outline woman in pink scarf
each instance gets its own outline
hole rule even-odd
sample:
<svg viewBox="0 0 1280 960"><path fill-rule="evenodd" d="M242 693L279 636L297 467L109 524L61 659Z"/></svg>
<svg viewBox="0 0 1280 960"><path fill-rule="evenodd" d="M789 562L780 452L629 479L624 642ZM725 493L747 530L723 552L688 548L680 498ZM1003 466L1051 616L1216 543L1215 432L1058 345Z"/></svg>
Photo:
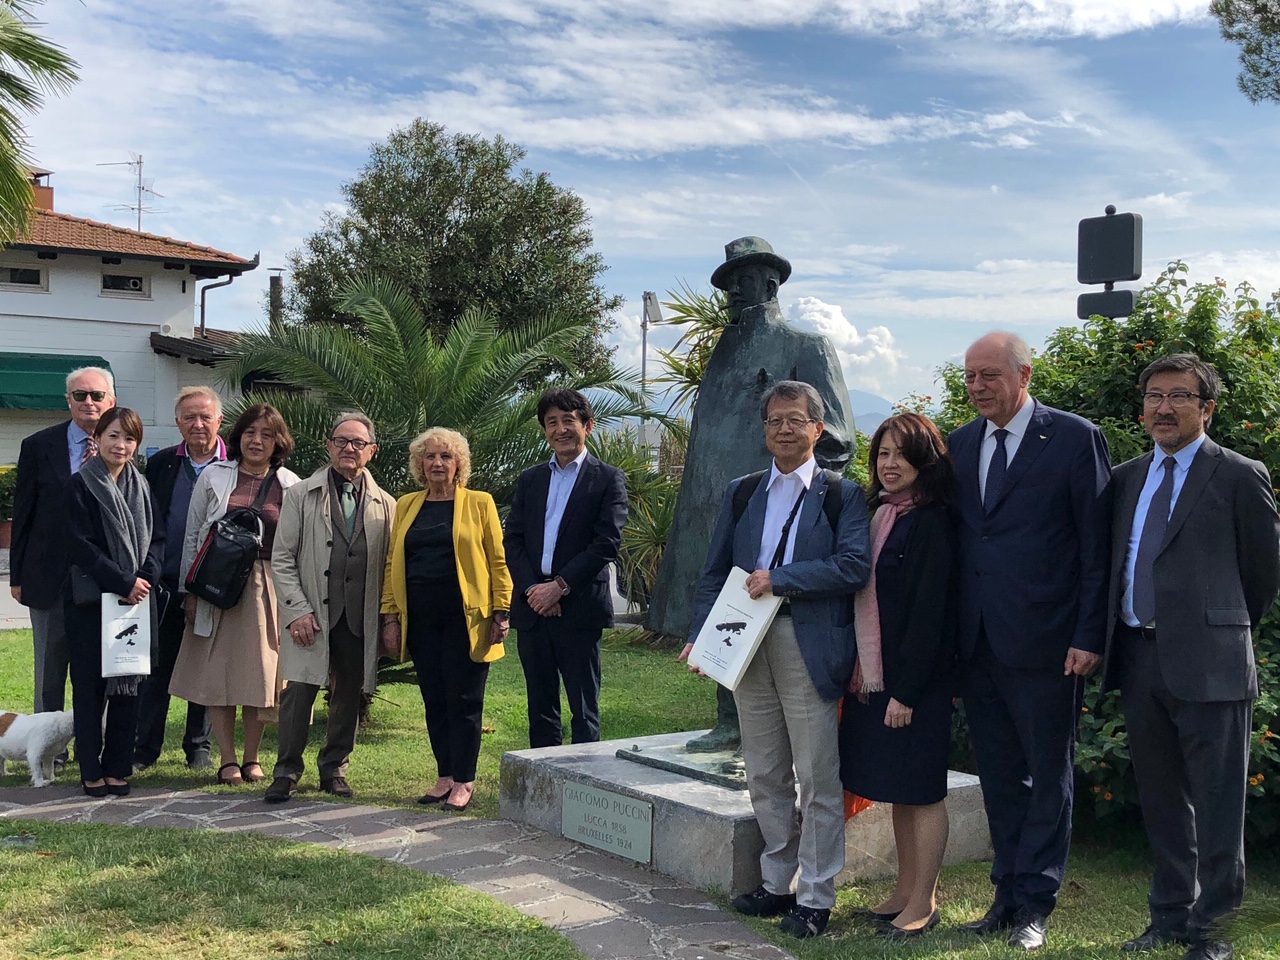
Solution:
<svg viewBox="0 0 1280 960"><path fill-rule="evenodd" d="M949 833L945 801L952 704L950 677L954 654L953 630L957 539L950 511L954 490L954 473L942 436L933 422L919 413L902 413L883 422L870 443L872 578L855 597L858 662L844 705L840 729L841 778L847 791L874 801L891 803L899 873L891 895L863 915L876 923L879 935L907 939L937 926L936 885Z"/></svg>

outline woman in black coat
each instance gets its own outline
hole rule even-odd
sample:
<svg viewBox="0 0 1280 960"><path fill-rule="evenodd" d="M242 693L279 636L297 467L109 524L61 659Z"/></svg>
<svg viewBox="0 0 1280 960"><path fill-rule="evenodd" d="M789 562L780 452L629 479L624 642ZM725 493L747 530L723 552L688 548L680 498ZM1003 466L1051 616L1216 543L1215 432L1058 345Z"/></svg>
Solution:
<svg viewBox="0 0 1280 960"><path fill-rule="evenodd" d="M950 511L954 488L954 472L939 430L927 416L906 412L884 421L870 443L872 578L854 599L859 661L843 709L840 730L841 778L847 790L869 800L891 803L898 862L898 879L890 896L865 914L880 923L879 933L896 938L915 936L937 926L936 885L949 833L945 803L952 704L950 677L954 655L953 628L957 565L957 538Z"/></svg>
<svg viewBox="0 0 1280 960"><path fill-rule="evenodd" d="M160 562L152 543L152 509L148 483L132 462L144 434L140 418L132 409L116 407L103 414L92 435L98 452L72 477L69 488L69 519L72 586L65 606L73 698L76 753L84 792L91 797L128 796L137 721L139 676L103 677L101 637L102 594L113 594L134 605L148 600L154 661L155 620L152 588L160 573Z"/></svg>

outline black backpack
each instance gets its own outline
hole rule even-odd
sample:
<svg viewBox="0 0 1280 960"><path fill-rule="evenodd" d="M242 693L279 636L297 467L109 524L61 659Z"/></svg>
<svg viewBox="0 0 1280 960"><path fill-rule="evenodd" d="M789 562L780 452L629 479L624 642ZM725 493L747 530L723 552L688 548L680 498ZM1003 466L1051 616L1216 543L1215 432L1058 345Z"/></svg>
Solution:
<svg viewBox="0 0 1280 960"><path fill-rule="evenodd" d="M768 471L766 470L750 474L744 477L734 492L732 500L732 518L736 525L745 511L749 501ZM828 496L823 499L823 511L833 532L837 529L838 522L842 508L842 496ZM827 485L838 493L842 475L831 469L823 469Z"/></svg>
<svg viewBox="0 0 1280 960"><path fill-rule="evenodd" d="M260 512L271 487L277 480L276 471L272 470L262 484L251 506L229 510L224 516L213 522L204 542L197 553L187 577L185 587L186 592L205 600L221 610L233 608L239 601L263 543L265 531Z"/></svg>

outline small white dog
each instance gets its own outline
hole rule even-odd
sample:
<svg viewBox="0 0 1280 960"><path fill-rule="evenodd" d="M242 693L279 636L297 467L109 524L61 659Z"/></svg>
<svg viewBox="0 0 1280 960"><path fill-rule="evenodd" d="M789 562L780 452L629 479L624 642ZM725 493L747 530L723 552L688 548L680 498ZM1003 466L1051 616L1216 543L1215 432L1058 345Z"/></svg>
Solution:
<svg viewBox="0 0 1280 960"><path fill-rule="evenodd" d="M5 773L5 760L25 761L29 766L33 786L42 787L54 782L54 758L64 750L74 734L72 710L57 712L47 712L29 715L0 711L0 776Z"/></svg>

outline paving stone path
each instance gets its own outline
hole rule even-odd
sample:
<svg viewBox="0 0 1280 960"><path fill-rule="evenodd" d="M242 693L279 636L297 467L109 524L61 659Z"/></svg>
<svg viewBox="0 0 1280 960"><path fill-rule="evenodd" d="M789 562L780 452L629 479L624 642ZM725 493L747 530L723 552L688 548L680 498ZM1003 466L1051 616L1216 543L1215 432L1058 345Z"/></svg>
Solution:
<svg viewBox="0 0 1280 960"><path fill-rule="evenodd" d="M791 955L764 940L698 890L638 866L520 824L401 809L366 806L300 798L281 805L266 805L259 794L237 797L199 792L139 788L129 798L89 799L74 786L63 784L42 789L25 786L0 788L0 816L44 819L65 822L248 831L368 854L449 879L491 895L563 933L588 957L615 960L674 958L684 960L787 960Z"/></svg>

